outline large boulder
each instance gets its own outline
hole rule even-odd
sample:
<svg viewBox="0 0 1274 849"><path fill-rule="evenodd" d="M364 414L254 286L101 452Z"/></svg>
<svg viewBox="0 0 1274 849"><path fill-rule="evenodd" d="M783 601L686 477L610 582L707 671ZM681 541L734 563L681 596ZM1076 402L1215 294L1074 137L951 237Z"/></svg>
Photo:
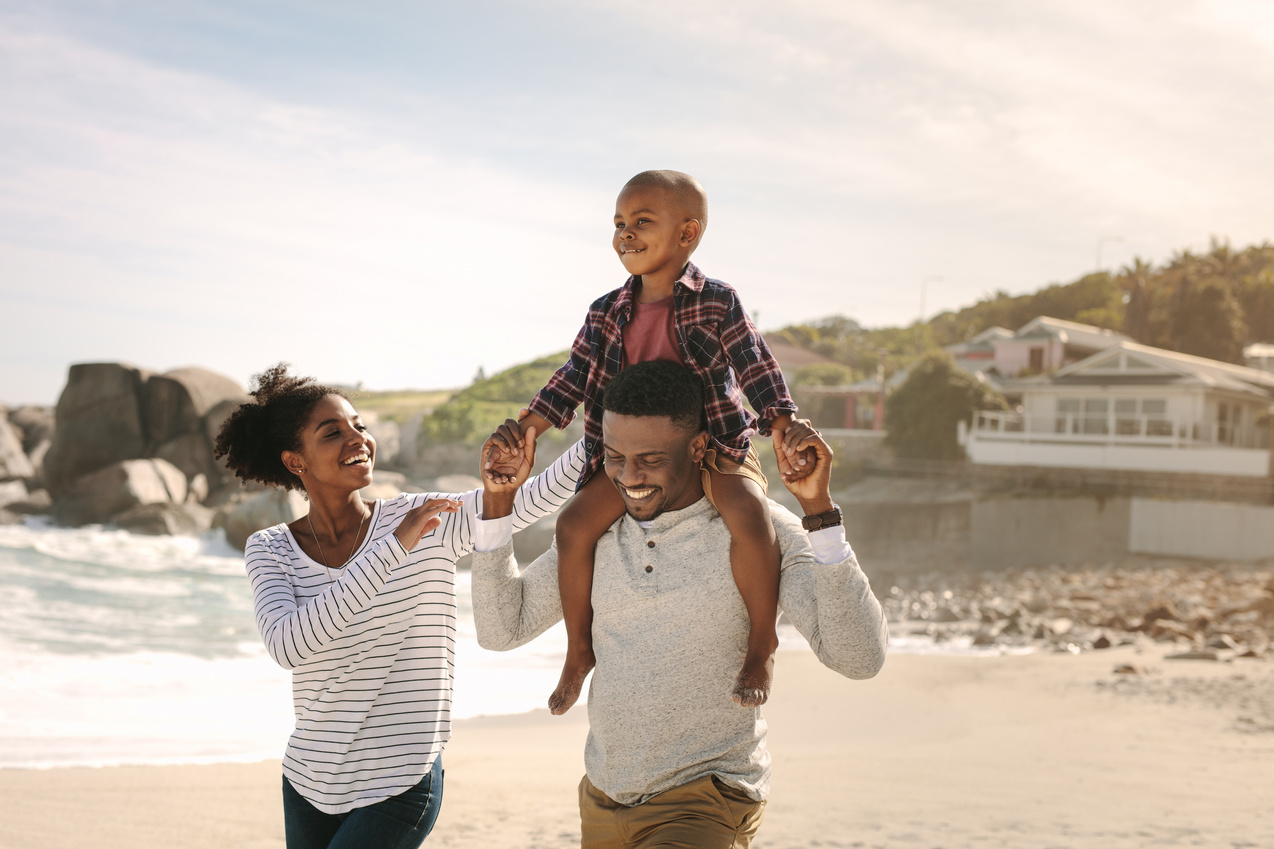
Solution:
<svg viewBox="0 0 1274 849"><path fill-rule="evenodd" d="M23 449L30 456L40 444L51 441L55 427L54 412L49 408L27 405L9 411L9 421L23 433Z"/></svg>
<svg viewBox="0 0 1274 849"><path fill-rule="evenodd" d="M130 509L149 504L183 504L187 497L187 480L185 474L168 462L158 459L137 459L118 462L80 477L65 485L55 499L54 516L61 523L75 525L104 522Z"/></svg>
<svg viewBox="0 0 1274 849"><path fill-rule="evenodd" d="M27 479L36 477L36 470L23 449L22 435L9 421L4 412L0 410L0 480Z"/></svg>
<svg viewBox="0 0 1274 849"><path fill-rule="evenodd" d="M0 508L7 508L12 504L24 502L28 499L28 491L26 485L20 480L12 480L8 481L0 482Z"/></svg>
<svg viewBox="0 0 1274 849"><path fill-rule="evenodd" d="M201 473L211 481L220 481L224 471L213 459L212 446L221 423L235 406L249 399L244 389L231 378L203 368L189 367L174 370L149 378L146 388L145 421L151 456L161 457L171 462L192 478Z"/></svg>
<svg viewBox="0 0 1274 849"><path fill-rule="evenodd" d="M272 489L249 498L228 504L220 509L213 521L213 526L222 528L229 544L241 550L245 548L248 537L257 531L277 524L290 522L308 513L309 504L299 492L280 489Z"/></svg>
<svg viewBox="0 0 1274 849"><path fill-rule="evenodd" d="M169 503L156 503L136 506L112 517L111 522L119 528L135 533L154 535L199 535L210 528L214 513L212 509L196 503L175 504Z"/></svg>
<svg viewBox="0 0 1274 849"><path fill-rule="evenodd" d="M179 436L160 445L155 449L152 456L162 459L173 464L191 479L202 476L206 479L221 479L222 468L214 461L212 444L204 433L200 431Z"/></svg>
<svg viewBox="0 0 1274 849"><path fill-rule="evenodd" d="M208 437L204 421L209 412L225 401L240 403L248 398L244 389L231 378L203 368L187 367L152 376L146 383L146 427L152 445L157 447L184 435L197 433Z"/></svg>
<svg viewBox="0 0 1274 849"><path fill-rule="evenodd" d="M73 364L56 409L56 425L51 446L44 458L44 480L56 500L74 480L119 462L144 456L147 442L143 419L143 392L149 373L126 364L112 363Z"/></svg>

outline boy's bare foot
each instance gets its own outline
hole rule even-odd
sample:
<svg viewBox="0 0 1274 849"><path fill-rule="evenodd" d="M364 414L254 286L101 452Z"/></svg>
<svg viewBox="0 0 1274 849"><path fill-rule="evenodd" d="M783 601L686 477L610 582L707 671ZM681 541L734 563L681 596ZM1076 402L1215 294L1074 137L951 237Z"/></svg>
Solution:
<svg viewBox="0 0 1274 849"><path fill-rule="evenodd" d="M552 715L561 715L567 712L577 701L581 693L584 680L595 665L595 656L590 646L575 651L568 647L567 657L557 687L547 700Z"/></svg>
<svg viewBox="0 0 1274 849"><path fill-rule="evenodd" d="M744 707L759 707L767 701L771 687L774 659L773 651L749 651L742 668L738 675L731 695L735 702Z"/></svg>

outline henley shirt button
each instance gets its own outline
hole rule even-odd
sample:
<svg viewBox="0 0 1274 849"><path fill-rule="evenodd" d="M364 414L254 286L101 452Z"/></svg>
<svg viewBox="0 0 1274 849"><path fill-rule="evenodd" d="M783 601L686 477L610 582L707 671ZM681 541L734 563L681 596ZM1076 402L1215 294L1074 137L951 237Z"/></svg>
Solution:
<svg viewBox="0 0 1274 849"><path fill-rule="evenodd" d="M652 539L646 542L648 548L652 548L655 547L655 543Z"/></svg>
<svg viewBox="0 0 1274 849"><path fill-rule="evenodd" d="M653 566L649 565L648 564L645 568L645 572L649 573L653 571Z"/></svg>

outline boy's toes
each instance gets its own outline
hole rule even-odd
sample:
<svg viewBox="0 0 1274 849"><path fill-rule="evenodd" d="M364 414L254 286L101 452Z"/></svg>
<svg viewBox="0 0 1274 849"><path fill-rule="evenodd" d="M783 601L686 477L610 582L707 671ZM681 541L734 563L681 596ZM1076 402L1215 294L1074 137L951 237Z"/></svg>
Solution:
<svg viewBox="0 0 1274 849"><path fill-rule="evenodd" d="M749 708L762 706L768 699L768 691L764 689L756 687L748 687L737 685L732 693L732 698L736 703L743 707Z"/></svg>
<svg viewBox="0 0 1274 849"><path fill-rule="evenodd" d="M595 659L591 649L568 658L556 688L548 699L548 706L552 715L561 715L568 711L576 702L580 696L585 679L595 664Z"/></svg>
<svg viewBox="0 0 1274 849"><path fill-rule="evenodd" d="M582 678L573 678L568 681L562 681L548 699L548 705L552 715L561 715L565 713L578 701L582 688Z"/></svg>

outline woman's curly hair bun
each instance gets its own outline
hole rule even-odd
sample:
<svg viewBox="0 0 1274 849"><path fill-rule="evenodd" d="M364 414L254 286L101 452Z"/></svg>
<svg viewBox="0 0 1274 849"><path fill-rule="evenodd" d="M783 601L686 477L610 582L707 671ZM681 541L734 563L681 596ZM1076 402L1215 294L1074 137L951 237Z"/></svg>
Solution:
<svg viewBox="0 0 1274 849"><path fill-rule="evenodd" d="M299 450L301 432L315 405L323 398L330 395L346 396L339 389L317 383L312 377L298 377L288 373L289 364L281 362L253 377L252 400L236 407L222 425L216 437L214 455L216 459L226 458L226 465L238 478L290 490L301 488L301 481L286 468L281 457L283 450Z"/></svg>

